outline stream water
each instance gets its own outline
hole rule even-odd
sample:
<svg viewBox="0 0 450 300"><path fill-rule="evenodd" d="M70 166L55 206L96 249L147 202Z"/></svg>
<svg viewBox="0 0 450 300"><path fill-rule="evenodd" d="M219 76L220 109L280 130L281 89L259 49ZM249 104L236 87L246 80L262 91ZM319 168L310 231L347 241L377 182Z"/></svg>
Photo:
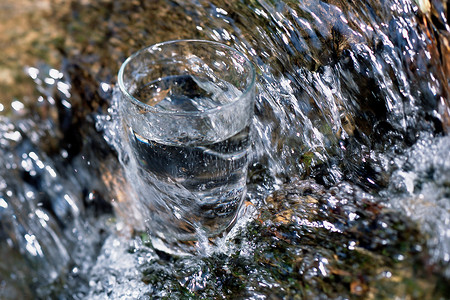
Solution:
<svg viewBox="0 0 450 300"><path fill-rule="evenodd" d="M450 124L449 86L450 70L450 29L447 21L449 6L438 0L329 1L255 0L228 1L204 0L112 1L18 1L1 2L0 46L4 54L0 62L0 299L152 299L156 298L337 299L448 299L450 271ZM258 93L253 124L254 142L248 177L248 193L241 218L226 237L213 241L199 240L197 255L177 257L155 249L148 237L122 165L126 158L121 151L115 122L117 115L115 87L117 70L125 58L143 46L170 39L201 38L223 42L245 53L258 70Z"/></svg>

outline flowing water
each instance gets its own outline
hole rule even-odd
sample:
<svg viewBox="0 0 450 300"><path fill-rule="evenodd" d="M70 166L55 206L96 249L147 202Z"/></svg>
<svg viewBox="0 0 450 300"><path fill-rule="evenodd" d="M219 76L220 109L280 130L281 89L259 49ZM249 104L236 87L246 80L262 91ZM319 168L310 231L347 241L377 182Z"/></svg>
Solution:
<svg viewBox="0 0 450 300"><path fill-rule="evenodd" d="M450 260L450 108L449 104L450 50L447 2L419 0L356 1L280 0L202 1L170 0L150 1L44 1L38 5L32 1L2 2L0 16L4 21L0 28L3 56L0 60L0 166L0 299L54 298L67 299L173 298L326 299L445 299L449 296ZM118 67L127 56L145 45L176 38L201 38L221 41L245 53L257 68L258 95L255 109L253 154L247 179L248 189L244 212L229 234L212 245L207 239L197 242L198 256L177 257L154 249L143 227L143 217L132 203L134 196L117 157L117 133L115 125L114 86Z"/></svg>

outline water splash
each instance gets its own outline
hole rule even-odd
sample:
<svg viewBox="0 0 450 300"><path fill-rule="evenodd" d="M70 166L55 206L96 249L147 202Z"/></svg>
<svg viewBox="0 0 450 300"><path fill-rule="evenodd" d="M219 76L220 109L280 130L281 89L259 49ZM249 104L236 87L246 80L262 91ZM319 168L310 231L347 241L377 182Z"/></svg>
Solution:
<svg viewBox="0 0 450 300"><path fill-rule="evenodd" d="M38 89L37 103L14 98L10 105L2 102L0 174L0 252L12 259L0 262L0 294L8 298L56 295L63 297L105 299L109 296L174 297L265 297L269 295L301 296L309 298L365 297L374 293L380 297L432 296L445 298L449 256L448 205L449 56L448 6L445 2L396 0L351 2L335 1L189 1L178 0L143 2L73 2L70 10L55 10L57 32L64 31L55 46L66 59L60 70L39 64L26 70ZM139 236L139 213L131 209L129 190L116 160L93 127L95 117L109 119L106 113L119 61L143 46L166 38L197 37L222 41L246 53L258 68L259 95L254 123L257 130L256 154L249 175L249 205L254 212L223 246L225 252L205 250L205 255L187 258L172 257L154 250L144 235ZM137 237L121 240L113 233L98 251L102 230L109 231L92 211L104 214L103 196L112 203L118 217L133 225ZM121 232L133 230L118 222ZM313 178L315 182L297 180Z"/></svg>
<svg viewBox="0 0 450 300"><path fill-rule="evenodd" d="M229 3L199 1L194 5L182 1L178 1L197 22L198 27L213 39L227 42L249 55L259 68L259 89L258 114L256 122L261 143L261 152L271 149L268 154L273 173L306 173L310 167L323 163L333 157L346 161L351 155L346 154L385 146L386 141L379 137L385 131L410 145L414 143L416 133L421 130L440 131L439 123L446 116L439 104L447 101L448 90L447 81L439 62L439 55L431 54L433 41L418 17L419 7L411 1L385 1L382 6L379 2L365 1L363 5L350 3L328 3L323 1L281 2L252 1L235 6ZM336 171L329 180L336 182L345 178L345 172ZM352 151L346 151L346 146L357 148Z"/></svg>
<svg viewBox="0 0 450 300"><path fill-rule="evenodd" d="M427 244L431 250L432 262L448 265L450 258L450 239L449 230L450 218L449 214L450 210L449 192L450 172L450 140L448 135L434 139L429 136L424 136L414 146L407 150L405 156L395 158L390 162L397 169L393 172L390 184L388 189L381 193L390 200L390 205L405 212L412 219L421 224L423 231L428 234ZM450 269L446 267L446 276L450 276Z"/></svg>
<svg viewBox="0 0 450 300"><path fill-rule="evenodd" d="M27 71L36 83L41 94L34 108L26 108L24 104L17 100L11 103L12 115L0 117L0 143L1 147L0 166L0 235L2 239L0 246L2 257L9 257L0 263L0 278L8 286L1 296L8 299L34 296L49 297L58 289L58 285L73 289L80 286L93 264L101 237L101 231L106 229L105 218L96 212L96 206L103 201L98 202L96 190L100 184L91 178L90 161L87 151L83 157L74 157L72 151L64 147L60 131L65 128L56 124L54 118L58 116L57 101L66 112L71 108L69 95L70 85L59 71L42 65L41 69L28 67ZM79 282L67 280L61 278L79 279ZM104 203L105 207L104 211L108 212L108 204Z"/></svg>
<svg viewBox="0 0 450 300"><path fill-rule="evenodd" d="M437 190L426 203L437 208L427 219L433 223L432 229L425 225L423 229L433 237L435 253L444 263L448 259L446 231L443 227L437 232L435 226L446 226L449 217L445 199L448 191L443 174L449 170L447 164L449 152L439 139L431 138L448 132L449 92L446 47L439 48L438 43L448 44L448 27L444 6L433 1L433 13L437 18L435 27L429 26L430 2L393 1L354 3L314 1L288 2L251 1L236 5L211 1L199 1L194 5L181 1L203 32L213 39L229 43L249 55L259 69L259 95L255 120L259 141L257 148L260 159L265 157L272 174L290 176L297 174L314 177L317 181L328 185L348 180L373 191L387 190L385 196L388 204L392 201L395 207L404 210L421 195L421 190L407 191L403 201L392 199L393 187L409 180L415 185L427 179L417 174L429 169L431 182L422 185L434 185ZM427 158L425 143L432 149L443 147L433 161L424 159L417 161L414 169L402 174L397 163L390 164L391 159L402 160L411 155L406 149L412 145ZM422 220L423 214L411 213L414 219ZM442 38L436 32L443 33Z"/></svg>

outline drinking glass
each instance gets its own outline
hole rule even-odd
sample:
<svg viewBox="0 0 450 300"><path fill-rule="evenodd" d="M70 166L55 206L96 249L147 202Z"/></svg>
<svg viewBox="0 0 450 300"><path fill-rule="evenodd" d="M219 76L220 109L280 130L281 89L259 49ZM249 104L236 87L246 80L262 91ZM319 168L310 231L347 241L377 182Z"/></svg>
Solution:
<svg viewBox="0 0 450 300"><path fill-rule="evenodd" d="M245 196L248 159L251 143L250 133L255 97L255 71L249 60L239 51L217 42L197 40L179 40L156 44L143 49L130 56L121 67L117 78L121 95L119 111L125 134L124 143L130 150L129 168L133 168L134 175L131 183L138 197L139 208L144 217L149 235L169 247L176 245L180 242L195 241L201 236L209 238L222 234L234 223Z"/></svg>

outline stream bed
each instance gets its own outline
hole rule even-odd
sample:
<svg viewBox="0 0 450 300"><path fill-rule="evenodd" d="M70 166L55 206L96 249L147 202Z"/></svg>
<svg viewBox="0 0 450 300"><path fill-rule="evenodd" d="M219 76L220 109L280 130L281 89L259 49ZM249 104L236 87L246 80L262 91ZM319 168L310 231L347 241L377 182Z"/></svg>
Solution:
<svg viewBox="0 0 450 300"><path fill-rule="evenodd" d="M85 0L3 1L0 5L0 201L0 299L446 299L450 296L450 95L450 28L447 20L449 8L445 1L385 0L381 1L203 0ZM198 242L196 256L176 256L154 249L139 217L130 186L118 156L118 137L116 125L117 71L126 57L144 46L168 40L189 38L220 41L245 53L257 70L257 95L253 127L254 143L247 181L248 193L241 217L229 234L220 240Z"/></svg>

